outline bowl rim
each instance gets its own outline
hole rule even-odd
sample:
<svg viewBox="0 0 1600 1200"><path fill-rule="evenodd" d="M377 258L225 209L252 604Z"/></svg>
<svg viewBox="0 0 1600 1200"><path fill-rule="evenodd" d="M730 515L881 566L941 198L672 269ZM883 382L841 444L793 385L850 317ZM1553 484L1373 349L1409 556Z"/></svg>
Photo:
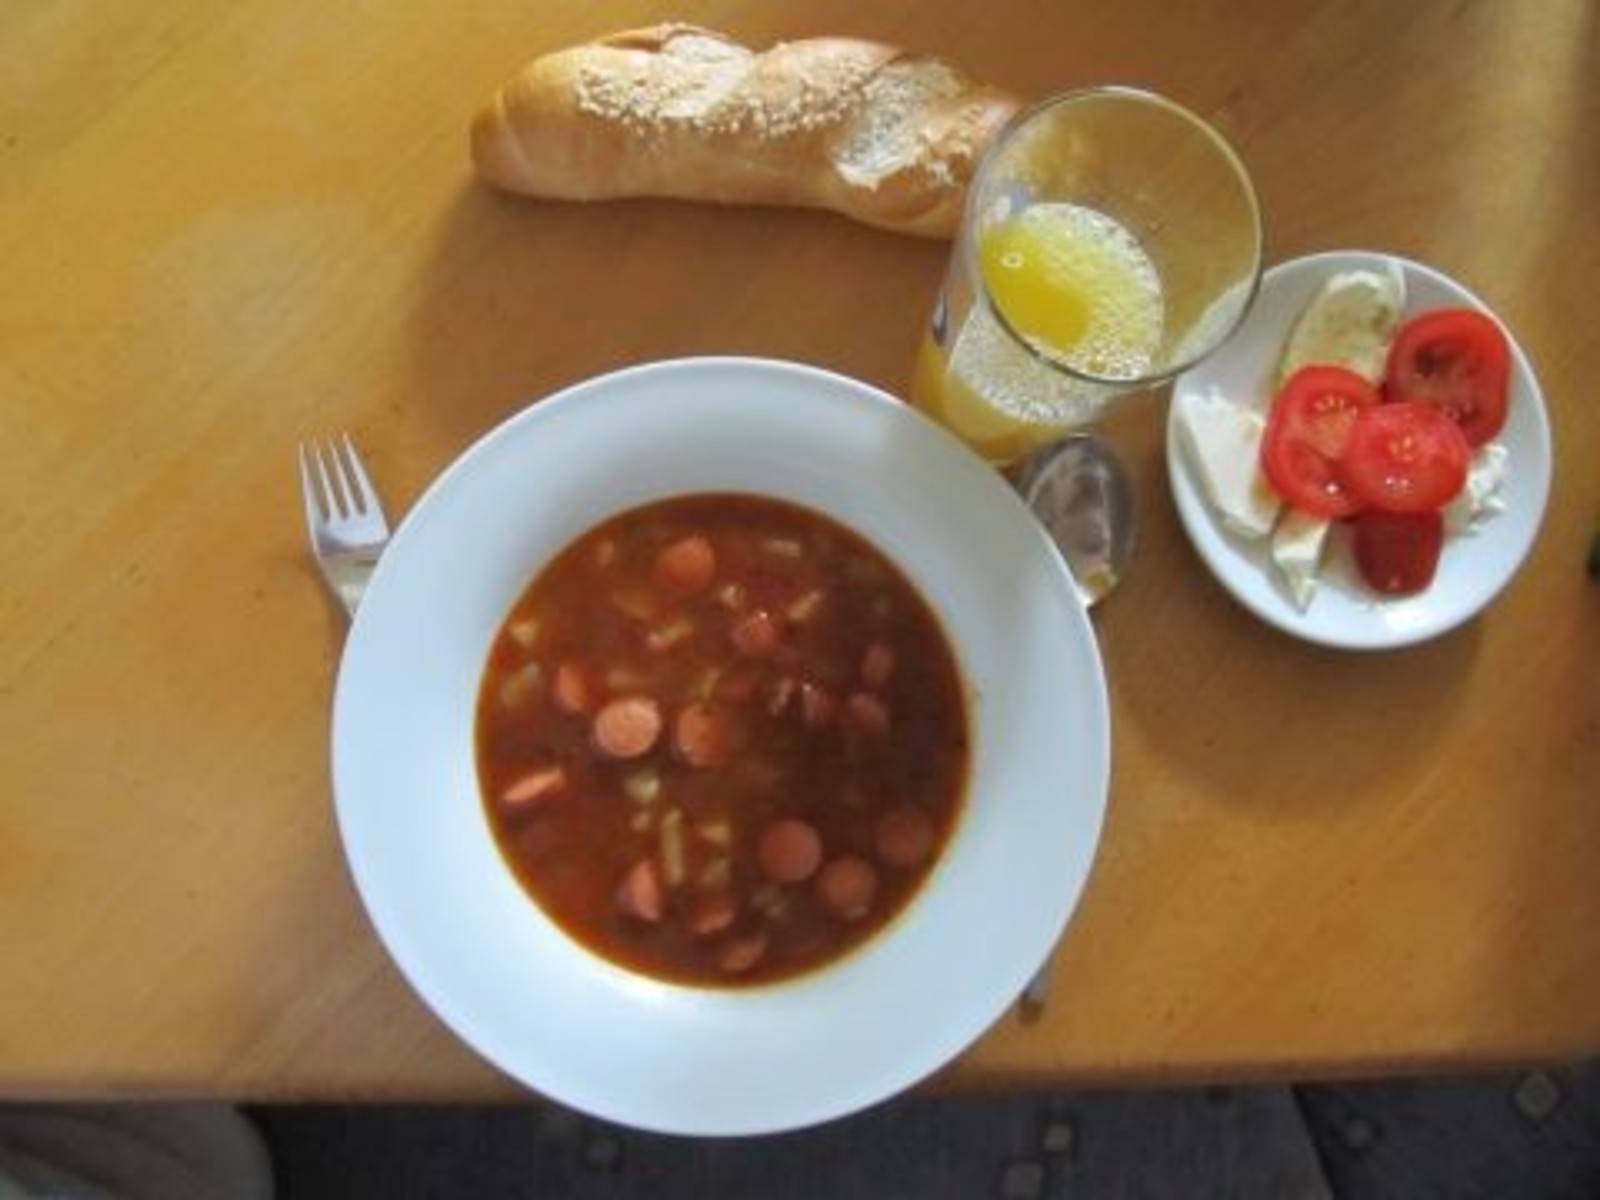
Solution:
<svg viewBox="0 0 1600 1200"><path fill-rule="evenodd" d="M853 1097L847 1105L825 1104L801 1120L766 1121L758 1113L735 1125L706 1126L677 1119L652 1119L635 1111L620 1112L562 1094L528 1073L525 1062L509 1063L492 1048L493 1041L435 995L437 980L416 972L403 932L378 913L365 878L370 869L352 835L346 795L341 764L342 726L352 702L351 681L345 667L363 636L363 616L370 611L364 604L350 633L334 694L332 757L336 814L352 880L378 937L410 988L441 1021L478 1054L533 1088L608 1119L664 1132L698 1134L749 1134L795 1128L840 1116L875 1103L935 1071L986 1030L1010 1002L967 1026L931 1033L926 1041L933 1049L923 1060L907 1065L889 1086ZM695 356L638 364L580 381L510 415L483 434L455 458L421 494L396 531L390 547L406 545L422 526L412 522L464 473L475 470L481 457L525 423L554 421L592 392L668 372L721 371L776 372L812 386L850 393L855 401L889 407L926 433L947 442L1009 498L1019 514L1027 515L1019 498L951 436L887 393L860 381L805 364L739 356ZM1110 710L1103 665L1098 645L1063 562L1041 529L1036 531L1037 540L1055 559L1047 565L1075 606L1088 678L1074 681L1088 686L1078 701L1095 716L1090 759L1076 777L1082 782L1074 796L1075 816L1087 839L1088 855L1068 890L1053 926L1052 943L1077 909L1093 867L1108 803L1110 770ZM937 866L911 903L888 925L841 961L868 958L875 944L939 884ZM862 535L905 571L907 566L888 546L825 502L811 506ZM938 616L958 659L964 665L961 625L918 585ZM779 991L831 973L828 966L767 987L713 992L717 995L757 995ZM951 836L951 845L970 824L968 817L977 799L976 779L971 777L961 819ZM400 556L384 555L369 586L381 591ZM585 528L630 504L594 511ZM592 952L574 944L575 952L594 957ZM713 485L703 490L732 490Z"/></svg>

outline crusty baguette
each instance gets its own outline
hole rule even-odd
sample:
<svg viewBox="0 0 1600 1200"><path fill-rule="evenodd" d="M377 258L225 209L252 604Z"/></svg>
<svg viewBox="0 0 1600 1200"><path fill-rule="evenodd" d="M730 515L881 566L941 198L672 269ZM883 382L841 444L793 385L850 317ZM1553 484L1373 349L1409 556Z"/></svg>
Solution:
<svg viewBox="0 0 1600 1200"><path fill-rule="evenodd" d="M583 200L652 196L723 202L817 206L887 230L948 238L958 225L965 188L981 150L1018 108L1017 100L999 90L973 84L944 62L871 41L830 37L780 44L758 54L719 33L684 24L668 24L618 34L536 59L497 91L472 123L471 150L480 177L512 191L543 197Z"/></svg>

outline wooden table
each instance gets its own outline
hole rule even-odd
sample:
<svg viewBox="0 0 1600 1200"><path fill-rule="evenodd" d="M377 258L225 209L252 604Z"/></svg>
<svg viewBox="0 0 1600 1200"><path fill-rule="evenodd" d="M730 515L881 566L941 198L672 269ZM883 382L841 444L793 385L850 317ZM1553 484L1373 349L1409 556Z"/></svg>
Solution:
<svg viewBox="0 0 1600 1200"><path fill-rule="evenodd" d="M899 391L943 263L943 246L876 233L825 215L641 203L606 208L531 204L480 191L465 170L464 126L478 100L528 55L663 15L647 3L409 3L44 0L0 7L0 630L0 1090L7 1094L204 1093L259 1097L491 1097L515 1091L431 1018L387 961L352 893L330 815L327 701L345 627L307 561L292 450L303 435L352 428L396 513L468 442L524 402L589 374L656 357L723 351L806 359ZM1110 426L1137 470L1143 521L1136 570L1097 617L1114 700L1115 781L1101 859L1057 962L1055 999L1037 1026L1006 1017L948 1075L966 1085L1326 1075L1562 1057L1600 1048L1600 594L1582 567L1600 512L1600 392L1593 363L1600 182L1600 9L1582 0L1458 3L969 4L959 0L761 4L686 0L674 13L760 41L835 30L918 44L1031 96L1089 81L1135 81L1176 96L1221 125L1251 164L1269 218L1272 259L1333 247L1387 247L1442 266L1487 297L1521 336L1543 377L1558 453L1552 508L1527 568L1482 619L1427 646L1374 657L1326 652L1275 634L1228 599L1187 546L1167 497L1159 401L1135 405Z"/></svg>

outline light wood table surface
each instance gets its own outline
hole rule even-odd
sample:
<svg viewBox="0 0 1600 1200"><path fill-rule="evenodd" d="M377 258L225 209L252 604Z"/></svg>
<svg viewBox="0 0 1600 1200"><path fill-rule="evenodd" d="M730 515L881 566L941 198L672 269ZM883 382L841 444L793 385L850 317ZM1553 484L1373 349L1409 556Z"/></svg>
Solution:
<svg viewBox="0 0 1600 1200"><path fill-rule="evenodd" d="M533 204L486 193L468 179L463 133L480 97L534 52L675 14L754 41L845 31L926 47L1031 97L1091 81L1132 81L1170 94L1217 122L1247 158L1269 219L1270 259L1343 246L1389 248L1441 266L1486 297L1524 340L1544 383L1558 447L1552 506L1527 568L1483 617L1431 645L1373 657L1323 651L1271 632L1224 595L1186 543L1167 496L1160 398L1131 405L1108 426L1137 473L1143 525L1133 574L1097 615L1114 705L1114 784L1101 858L1057 962L1053 1002L1036 1026L1008 1015L944 1077L964 1086L1327 1075L1559 1058L1600 1049L1600 590L1582 564L1600 517L1600 342L1594 327L1600 260L1600 8L1584 1L1048 4L1009 2L607 3L38 0L0 6L0 1074L3 1094L204 1094L261 1097L500 1097L516 1090L430 1017L390 964L357 905L334 831L327 768L329 694L345 627L308 563L292 451L303 435L353 429L395 514L476 436L532 398L618 365L708 351L799 358L902 391L946 250L819 215L650 203L589 207Z"/></svg>

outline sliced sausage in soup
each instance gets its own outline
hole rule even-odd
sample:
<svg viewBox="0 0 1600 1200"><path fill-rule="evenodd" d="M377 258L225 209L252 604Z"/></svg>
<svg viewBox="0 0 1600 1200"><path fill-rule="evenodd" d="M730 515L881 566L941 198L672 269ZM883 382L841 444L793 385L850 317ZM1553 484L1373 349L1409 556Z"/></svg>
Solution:
<svg viewBox="0 0 1600 1200"><path fill-rule="evenodd" d="M543 568L512 607L489 646L476 711L477 764L485 815L504 859L526 892L564 933L605 958L647 976L700 987L733 988L768 983L816 970L858 947L913 901L958 823L969 764L967 712L954 654L934 614L896 566L857 534L810 510L751 495L676 496L612 517L575 541Z"/></svg>

